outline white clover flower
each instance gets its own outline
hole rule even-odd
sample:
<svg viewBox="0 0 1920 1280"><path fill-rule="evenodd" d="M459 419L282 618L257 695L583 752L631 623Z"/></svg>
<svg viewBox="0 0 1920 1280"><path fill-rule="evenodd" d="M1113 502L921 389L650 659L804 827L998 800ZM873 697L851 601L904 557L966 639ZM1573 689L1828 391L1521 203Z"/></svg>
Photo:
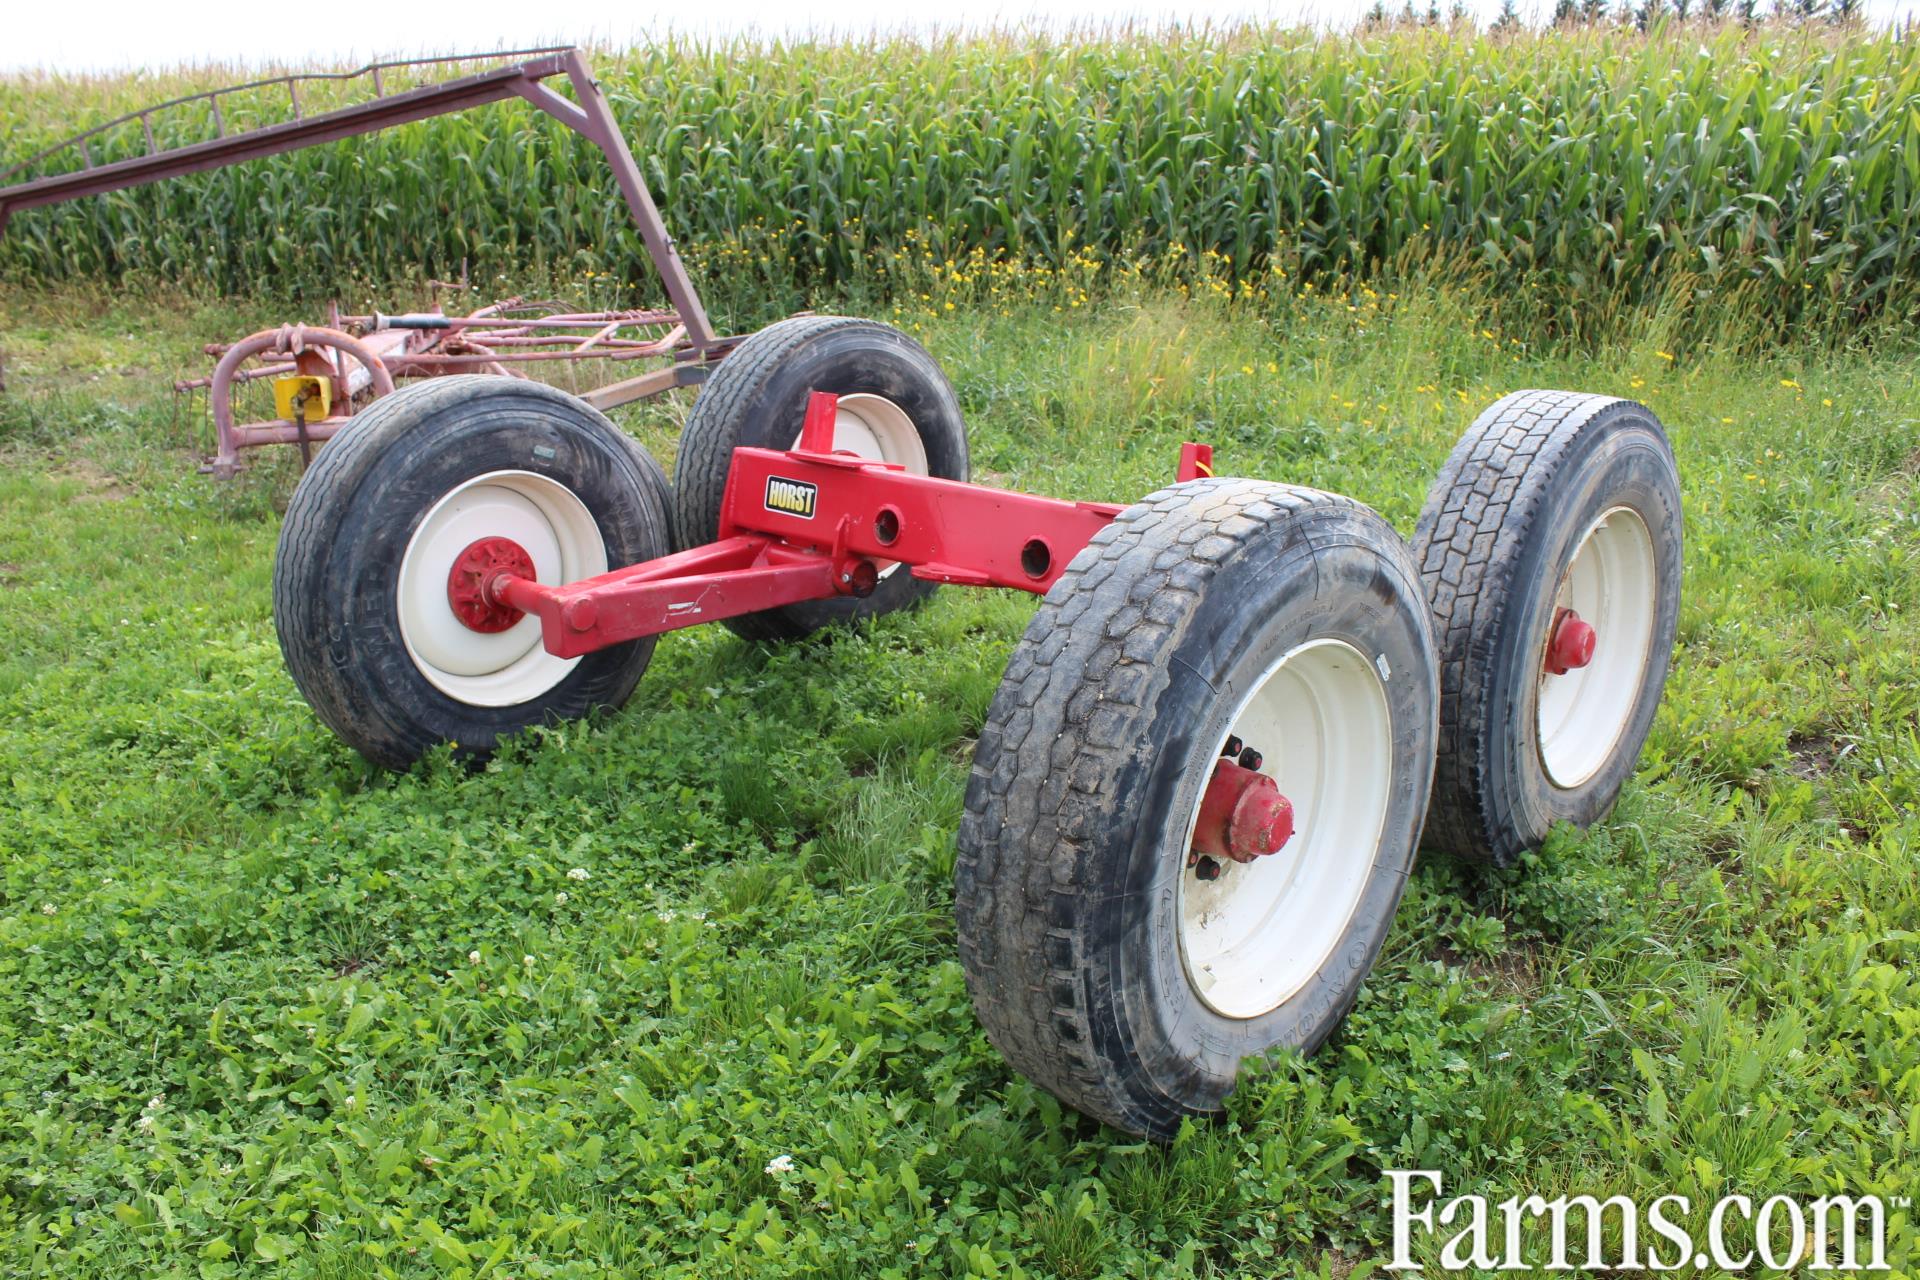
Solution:
<svg viewBox="0 0 1920 1280"><path fill-rule="evenodd" d="M163 1096L156 1095L149 1100L145 1109L150 1112L156 1112L164 1108L165 1103Z"/></svg>
<svg viewBox="0 0 1920 1280"><path fill-rule="evenodd" d="M530 968L534 966L537 962L535 957L531 955L523 955L522 960L523 966Z"/></svg>
<svg viewBox="0 0 1920 1280"><path fill-rule="evenodd" d="M775 1157L764 1166L764 1173L771 1175L781 1175L792 1171L795 1167L792 1156L788 1154L782 1154Z"/></svg>
<svg viewBox="0 0 1920 1280"><path fill-rule="evenodd" d="M575 881L586 881L590 875L589 871L583 867L574 867L566 873L567 879Z"/></svg>
<svg viewBox="0 0 1920 1280"><path fill-rule="evenodd" d="M356 1102L356 1097L352 1094L346 1094L343 1099L343 1105L348 1108L352 1108Z"/></svg>
<svg viewBox="0 0 1920 1280"><path fill-rule="evenodd" d="M150 1130L154 1123L154 1117L150 1114L142 1114L137 1121L137 1127L143 1131Z"/></svg>
<svg viewBox="0 0 1920 1280"><path fill-rule="evenodd" d="M482 962L482 956L480 951L476 949L470 951L467 958L471 964L477 965Z"/></svg>
<svg viewBox="0 0 1920 1280"><path fill-rule="evenodd" d="M671 923L676 917L676 912L670 909L660 911L656 913L658 920L663 923Z"/></svg>
<svg viewBox="0 0 1920 1280"><path fill-rule="evenodd" d="M564 891L560 891L555 894L555 901L556 905L565 905L569 900L569 895Z"/></svg>
<svg viewBox="0 0 1920 1280"><path fill-rule="evenodd" d="M51 902L45 902L40 909L42 914L48 916L52 916L56 914L57 908L55 904Z"/></svg>

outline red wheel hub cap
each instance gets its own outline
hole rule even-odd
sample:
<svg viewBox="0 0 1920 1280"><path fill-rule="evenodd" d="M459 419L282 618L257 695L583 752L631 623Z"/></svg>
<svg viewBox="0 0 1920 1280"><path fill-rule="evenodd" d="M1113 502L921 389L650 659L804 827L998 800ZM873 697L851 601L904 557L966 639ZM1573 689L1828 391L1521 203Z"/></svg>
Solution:
<svg viewBox="0 0 1920 1280"><path fill-rule="evenodd" d="M1571 609L1562 608L1557 610L1551 631L1545 662L1545 669L1548 674L1563 675L1572 670L1586 667L1593 659L1597 638L1596 630Z"/></svg>
<svg viewBox="0 0 1920 1280"><path fill-rule="evenodd" d="M494 579L502 574L537 581L536 571L529 555L519 544L505 537L488 537L474 541L456 557L448 576L448 597L453 614L467 627L477 632L496 633L509 629L525 616L523 611L494 600L489 588Z"/></svg>
<svg viewBox="0 0 1920 1280"><path fill-rule="evenodd" d="M1200 805L1191 848L1195 854L1245 863L1278 851L1293 834L1293 808L1272 778L1226 759L1218 760Z"/></svg>

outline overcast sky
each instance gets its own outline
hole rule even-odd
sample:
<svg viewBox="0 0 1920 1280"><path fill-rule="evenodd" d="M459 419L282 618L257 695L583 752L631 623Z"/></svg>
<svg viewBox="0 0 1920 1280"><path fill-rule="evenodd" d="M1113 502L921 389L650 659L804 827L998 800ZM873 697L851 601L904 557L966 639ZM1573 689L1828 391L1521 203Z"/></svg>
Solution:
<svg viewBox="0 0 1920 1280"><path fill-rule="evenodd" d="M668 31L707 35L803 36L1024 25L1058 29L1124 20L1146 23L1275 20L1327 27L1351 25L1372 0L1197 0L1169 9L1130 4L1123 0L919 0L907 5L898 0L701 0L673 5L651 5L623 0L384 0L380 3L170 3L166 0L87 0L69 5L40 0L13 0L0 24L0 71L33 68L73 71L175 66L185 63L331 63L368 57L471 52L520 45L609 41L624 45ZM1883 22L1920 15L1920 0L1865 0L1869 16ZM1498 12L1500 0L1468 0L1468 7L1486 19ZM1520 0L1521 12L1535 11L1552 0Z"/></svg>

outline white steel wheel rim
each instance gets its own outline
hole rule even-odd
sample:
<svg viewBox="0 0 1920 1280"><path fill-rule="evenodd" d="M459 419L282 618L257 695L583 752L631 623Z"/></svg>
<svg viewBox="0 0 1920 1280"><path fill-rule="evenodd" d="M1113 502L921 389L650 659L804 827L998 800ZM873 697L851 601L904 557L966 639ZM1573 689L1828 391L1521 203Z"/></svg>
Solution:
<svg viewBox="0 0 1920 1280"><path fill-rule="evenodd" d="M1556 591L1555 610L1569 608L1596 630L1593 658L1588 665L1557 676L1545 672L1546 645L1542 646L1536 710L1538 754L1550 782L1562 789L1578 787L1593 777L1613 754L1639 702L1658 609L1659 579L1651 535L1641 515L1622 505L1605 511L1585 533Z"/></svg>
<svg viewBox="0 0 1920 1280"><path fill-rule="evenodd" d="M924 476L930 473L924 442L910 415L897 404L883 396L869 393L851 393L838 397L833 439L833 451L850 453L861 458L898 464L911 474ZM796 435L792 448L800 448L800 436Z"/></svg>
<svg viewBox="0 0 1920 1280"><path fill-rule="evenodd" d="M838 396L832 450L871 460L898 464L909 474L927 476L930 470L924 443L910 415L887 397L869 393L851 393ZM880 578L889 577L899 566L897 561L876 562ZM791 447L797 449L801 446L798 434Z"/></svg>
<svg viewBox="0 0 1920 1280"><path fill-rule="evenodd" d="M605 542L589 510L571 490L551 478L527 471L499 470L466 481L439 499L418 525L403 552L397 587L397 609L403 642L417 669L433 686L455 700L474 706L502 707L525 703L551 690L576 666L579 658L557 659L542 646L539 620L530 613L505 630L488 634L468 628L453 611L447 587L454 560L473 542L490 537L509 538L528 553L540 582L558 585L607 572Z"/></svg>
<svg viewBox="0 0 1920 1280"><path fill-rule="evenodd" d="M1295 647L1268 668L1242 702L1215 748L1216 757L1230 735L1264 753L1262 768L1293 806L1295 834L1276 852L1245 864L1223 861L1218 879L1203 882L1185 863L1199 809L1197 795L1180 852L1179 937L1183 965L1196 994L1215 1013L1242 1020L1266 1014L1299 993L1328 965L1370 884L1391 796L1394 733L1382 674L1359 650L1342 640L1322 639Z"/></svg>

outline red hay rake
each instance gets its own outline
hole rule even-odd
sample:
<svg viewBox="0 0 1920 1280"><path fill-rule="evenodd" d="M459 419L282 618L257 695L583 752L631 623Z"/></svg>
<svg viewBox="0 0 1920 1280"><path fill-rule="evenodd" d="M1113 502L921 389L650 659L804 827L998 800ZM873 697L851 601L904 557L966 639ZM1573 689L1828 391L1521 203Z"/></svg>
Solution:
<svg viewBox="0 0 1920 1280"><path fill-rule="evenodd" d="M661 310L573 313L560 304L504 300L460 317L431 312L391 316L338 316L326 326L285 325L209 351L220 360L211 376L175 384L181 392L207 391L216 432L216 450L203 469L223 478L237 472L241 449L296 442L304 451L336 434L368 399L390 393L397 380L479 370L526 377L525 365L665 359L666 367L608 384L589 395L603 409L701 381L708 367L738 340L717 337L600 88L579 49L556 47L484 55L388 61L345 72L292 74L188 95L142 109L74 135L1 172L0 183L64 158L80 166L0 187L0 235L12 213L243 162L515 97L523 99L594 143L605 156L671 305ZM287 89L291 120L229 133L222 101L275 85ZM160 147L152 123L157 116L206 103L217 136L187 145ZM367 100L312 116L302 113L301 85L317 83L365 85ZM276 418L237 422L233 391L261 378L275 383ZM96 165L90 144L135 121L143 130L146 154ZM399 74L479 63L486 69L446 81L388 93L386 81ZM563 76L575 95L570 100L543 82Z"/></svg>
<svg viewBox="0 0 1920 1280"><path fill-rule="evenodd" d="M677 360L687 328L671 310L567 312L561 302L509 298L458 316L437 310L401 314L335 315L325 327L288 325L229 344L210 344L205 351L218 361L211 375L175 382L175 392L188 397L205 392L216 434L216 453L201 469L222 477L234 474L242 448L297 442L307 463L313 446L347 426L356 408L391 391L400 380L469 372L528 378L527 367L562 362L571 369L587 363L666 359L668 366L601 385L581 395L601 411L705 379L707 363ZM267 382L274 391L276 416L262 421L237 422L236 393L253 382Z"/></svg>

